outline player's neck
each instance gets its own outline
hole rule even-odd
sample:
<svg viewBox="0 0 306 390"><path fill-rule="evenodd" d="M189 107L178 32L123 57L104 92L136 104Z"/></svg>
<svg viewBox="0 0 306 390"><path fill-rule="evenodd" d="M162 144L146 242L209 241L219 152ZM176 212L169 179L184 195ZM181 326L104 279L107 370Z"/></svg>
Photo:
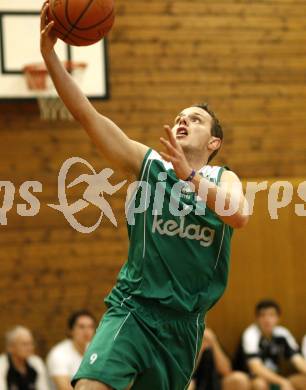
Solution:
<svg viewBox="0 0 306 390"><path fill-rule="evenodd" d="M185 155L188 162L191 167L196 170L200 170L203 166L207 165L208 161L208 156L204 155L198 155L191 151L185 151Z"/></svg>

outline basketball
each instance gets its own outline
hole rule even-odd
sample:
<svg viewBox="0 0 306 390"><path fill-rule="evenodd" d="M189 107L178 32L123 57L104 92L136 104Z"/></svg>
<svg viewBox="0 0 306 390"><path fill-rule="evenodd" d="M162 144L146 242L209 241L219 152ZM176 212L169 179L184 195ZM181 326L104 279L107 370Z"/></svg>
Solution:
<svg viewBox="0 0 306 390"><path fill-rule="evenodd" d="M114 22L114 0L50 0L49 11L48 18L54 21L54 25L53 30L56 36L68 44L76 46L85 46L93 44L102 39L110 30Z"/></svg>

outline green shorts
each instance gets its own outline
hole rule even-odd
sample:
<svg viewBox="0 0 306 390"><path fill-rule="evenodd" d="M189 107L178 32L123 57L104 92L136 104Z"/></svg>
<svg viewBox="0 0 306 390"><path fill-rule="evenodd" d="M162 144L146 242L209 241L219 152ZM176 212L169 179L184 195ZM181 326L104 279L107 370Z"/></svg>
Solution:
<svg viewBox="0 0 306 390"><path fill-rule="evenodd" d="M131 390L186 390L195 368L196 362L201 345L204 329L204 314L180 313L164 307L152 300L128 297L123 299L121 303L111 304L102 319L94 337L88 348L78 371L72 381L72 386L80 379L90 379L101 382L116 390L124 390L133 383Z"/></svg>

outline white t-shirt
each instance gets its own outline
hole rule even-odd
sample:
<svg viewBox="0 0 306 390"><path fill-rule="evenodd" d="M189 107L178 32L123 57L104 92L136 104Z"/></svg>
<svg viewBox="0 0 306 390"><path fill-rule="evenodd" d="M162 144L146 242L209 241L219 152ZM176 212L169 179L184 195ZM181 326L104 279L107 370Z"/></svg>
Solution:
<svg viewBox="0 0 306 390"><path fill-rule="evenodd" d="M36 389L41 390L49 390L49 386L47 372L44 364L42 359L36 355L32 355L27 359L27 363L36 371L37 375L36 381L35 383ZM0 357L0 390L7 390L7 373L9 369L9 360L7 354L2 354Z"/></svg>
<svg viewBox="0 0 306 390"><path fill-rule="evenodd" d="M67 339L57 344L52 348L47 356L46 360L48 372L50 377L59 376L66 376L72 378L77 371L80 365L82 359L82 355L76 350L71 339Z"/></svg>
<svg viewBox="0 0 306 390"><path fill-rule="evenodd" d="M306 359L306 335L305 335L302 341L302 345L301 350L302 348L302 353L305 359Z"/></svg>
<svg viewBox="0 0 306 390"><path fill-rule="evenodd" d="M257 324L253 324L246 329L242 337L242 343L245 359L257 358L261 359L266 367L273 371L277 372L279 368L279 362L282 356L289 360L294 355L299 353L299 347L293 336L288 329L282 326L277 326L274 328L270 340L266 339L262 334Z"/></svg>

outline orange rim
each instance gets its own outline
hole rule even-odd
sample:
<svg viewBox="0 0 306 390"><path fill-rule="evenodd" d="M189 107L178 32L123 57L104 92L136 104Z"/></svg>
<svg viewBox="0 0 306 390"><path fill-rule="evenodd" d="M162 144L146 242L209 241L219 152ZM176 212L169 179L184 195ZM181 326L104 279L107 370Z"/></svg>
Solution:
<svg viewBox="0 0 306 390"><path fill-rule="evenodd" d="M31 90L45 90L47 87L46 79L48 74L48 71L44 63L35 63L24 66L22 70L25 76L28 88ZM84 69L87 67L87 63L83 62L69 61L64 61L63 64L65 68L68 72L71 72L78 69Z"/></svg>

